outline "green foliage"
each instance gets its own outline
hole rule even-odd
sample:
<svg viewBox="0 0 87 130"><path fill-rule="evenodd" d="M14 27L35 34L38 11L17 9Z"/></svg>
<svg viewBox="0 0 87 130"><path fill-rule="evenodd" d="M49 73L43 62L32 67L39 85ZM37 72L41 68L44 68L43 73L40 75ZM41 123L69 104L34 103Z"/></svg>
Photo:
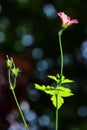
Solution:
<svg viewBox="0 0 87 130"><path fill-rule="evenodd" d="M70 83L75 81L69 79L65 79L65 78L64 74L62 77L58 74L55 76L49 75L48 77L54 80L58 83L60 83L60 80L62 84L65 83Z"/></svg>
<svg viewBox="0 0 87 130"><path fill-rule="evenodd" d="M56 87L51 86L47 86L43 85L42 86L38 84L35 84L35 88L39 90L44 91L46 93L51 95L51 97L52 95L51 100L54 106L58 109L61 107L64 102L63 96L64 97L68 97L73 95L73 94L69 88L65 88L63 85L65 83L70 83L75 81L69 79L65 79L65 76L62 76L62 77L58 74L55 76L51 76L53 75L47 76L50 78L54 80L54 82L55 80L57 84Z"/></svg>
<svg viewBox="0 0 87 130"><path fill-rule="evenodd" d="M57 107L58 110L62 105L64 103L64 99L59 95L55 96L57 95L53 95L51 98L51 100L54 106ZM56 98L57 96L57 100ZM57 106L57 104L58 104L58 105Z"/></svg>

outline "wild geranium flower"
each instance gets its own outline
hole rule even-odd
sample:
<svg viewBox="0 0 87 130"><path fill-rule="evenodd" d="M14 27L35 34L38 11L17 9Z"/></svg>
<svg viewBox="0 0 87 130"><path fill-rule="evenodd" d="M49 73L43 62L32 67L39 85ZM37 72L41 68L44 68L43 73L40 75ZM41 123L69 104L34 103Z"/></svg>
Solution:
<svg viewBox="0 0 87 130"><path fill-rule="evenodd" d="M63 28L67 28L69 26L73 24L77 24L78 22L78 20L76 19L72 19L63 12L59 12L58 15L62 20L62 26Z"/></svg>

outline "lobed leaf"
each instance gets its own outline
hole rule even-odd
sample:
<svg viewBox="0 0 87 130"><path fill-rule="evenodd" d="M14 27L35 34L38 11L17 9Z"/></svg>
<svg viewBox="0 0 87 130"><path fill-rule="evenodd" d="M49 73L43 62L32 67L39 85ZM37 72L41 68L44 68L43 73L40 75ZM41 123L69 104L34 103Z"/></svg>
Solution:
<svg viewBox="0 0 87 130"><path fill-rule="evenodd" d="M47 88L46 87L45 85L40 86L39 84L35 84L35 88L43 91Z"/></svg>
<svg viewBox="0 0 87 130"><path fill-rule="evenodd" d="M68 97L74 95L73 93L69 92L65 92L59 91L59 95L63 97Z"/></svg>
<svg viewBox="0 0 87 130"><path fill-rule="evenodd" d="M72 91L68 88L66 88L62 86L57 86L57 89L60 91L66 92L70 92Z"/></svg>
<svg viewBox="0 0 87 130"><path fill-rule="evenodd" d="M35 88L40 90L43 91L48 94L53 95L55 94L55 90L54 87L50 86L47 86L47 87L44 85L40 86L39 84L35 84Z"/></svg>
<svg viewBox="0 0 87 130"><path fill-rule="evenodd" d="M72 80L68 79L67 80L63 74L62 78L58 73L57 75L58 79L62 82L60 83L68 83L75 82Z"/></svg>
<svg viewBox="0 0 87 130"><path fill-rule="evenodd" d="M57 95L57 100L58 102L56 104L56 95L53 95L51 98L51 100L54 106L58 108L56 109L58 109L63 105L64 101L64 99L59 95ZM56 105L57 105L58 106L56 106Z"/></svg>
<svg viewBox="0 0 87 130"><path fill-rule="evenodd" d="M59 91L59 93L58 94L63 97L68 97L74 95L70 89L68 88L62 87L64 86L61 86L57 87Z"/></svg>
<svg viewBox="0 0 87 130"><path fill-rule="evenodd" d="M59 84L55 87L47 85L49 86L41 85L43 86L41 86L37 84L35 84L35 88L45 92L46 93L52 95L51 100L54 106L58 108L56 109L58 109L63 105L64 101L63 97L68 97L74 95L70 89L68 88L62 87L64 86L59 86ZM58 73L56 77L54 76L49 75L48 77L54 80L58 83L60 82L62 83L66 83L75 82L73 80L65 79L65 76L60 77L60 76ZM56 95L57 97L57 103L56 100Z"/></svg>
<svg viewBox="0 0 87 130"><path fill-rule="evenodd" d="M45 90L43 91L48 94L53 95L55 94L55 90L54 87L51 86L47 86Z"/></svg>

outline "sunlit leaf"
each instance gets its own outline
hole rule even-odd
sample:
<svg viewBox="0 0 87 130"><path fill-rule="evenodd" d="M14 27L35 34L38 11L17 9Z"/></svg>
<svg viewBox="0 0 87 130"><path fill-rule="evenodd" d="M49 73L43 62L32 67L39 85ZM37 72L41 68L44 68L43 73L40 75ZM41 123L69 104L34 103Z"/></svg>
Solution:
<svg viewBox="0 0 87 130"><path fill-rule="evenodd" d="M63 105L64 101L64 100L59 94L58 96L58 109Z"/></svg>
<svg viewBox="0 0 87 130"><path fill-rule="evenodd" d="M46 87L45 85L40 86L39 84L35 84L35 88L43 91L47 88Z"/></svg>
<svg viewBox="0 0 87 130"><path fill-rule="evenodd" d="M56 90L55 91L54 87L50 86L45 87L47 86L43 85L41 86L37 84L35 84L35 88L45 92L46 93L52 95L54 95Z"/></svg>
<svg viewBox="0 0 87 130"><path fill-rule="evenodd" d="M57 82L57 86L55 87L47 85L49 86L41 85L43 86L41 86L37 84L35 84L35 88L45 92L46 93L52 95L51 100L54 106L58 109L63 105L64 101L63 97L68 97L74 95L70 89L62 86L62 83L66 83L75 82L73 80L65 79L65 76L63 76L61 77L58 73L55 78L55 76L50 76L52 75L48 76L48 77L56 81Z"/></svg>
<svg viewBox="0 0 87 130"><path fill-rule="evenodd" d="M56 81L57 83L57 78L55 76L49 75L48 77Z"/></svg>
<svg viewBox="0 0 87 130"><path fill-rule="evenodd" d="M44 92L48 94L53 95L55 94L55 90L54 87L48 86L47 86Z"/></svg>
<svg viewBox="0 0 87 130"><path fill-rule="evenodd" d="M54 95L51 97L51 100L54 106L58 109L62 106L62 104L64 103L64 99L60 95L57 96L57 100L56 100L56 95ZM56 102L57 101L57 102Z"/></svg>
<svg viewBox="0 0 87 130"><path fill-rule="evenodd" d="M60 77L60 75L58 74L56 76L58 80Z"/></svg>
<svg viewBox="0 0 87 130"><path fill-rule="evenodd" d="M68 97L74 95L69 88L66 88L62 86L58 86L60 87L57 87L59 91L58 92L59 95L63 97Z"/></svg>
<svg viewBox="0 0 87 130"><path fill-rule="evenodd" d="M73 93L69 92L65 92L59 91L59 95L63 97L68 97L74 95Z"/></svg>
<svg viewBox="0 0 87 130"><path fill-rule="evenodd" d="M63 79L61 83L70 83L75 81L68 79L64 79L64 81Z"/></svg>
<svg viewBox="0 0 87 130"><path fill-rule="evenodd" d="M64 75L60 76L58 73L56 76L58 80L59 78L62 82L65 78L65 76Z"/></svg>
<svg viewBox="0 0 87 130"><path fill-rule="evenodd" d="M72 91L68 88L66 88L62 86L57 86L56 89L58 89L60 91L66 92L70 92Z"/></svg>
<svg viewBox="0 0 87 130"><path fill-rule="evenodd" d="M58 73L57 75L56 78L57 76L57 82L58 80L62 83L70 83L75 81L69 79L66 79L64 75L62 75L62 78Z"/></svg>
<svg viewBox="0 0 87 130"><path fill-rule="evenodd" d="M64 75L61 77L61 81L64 81L65 80L65 76Z"/></svg>

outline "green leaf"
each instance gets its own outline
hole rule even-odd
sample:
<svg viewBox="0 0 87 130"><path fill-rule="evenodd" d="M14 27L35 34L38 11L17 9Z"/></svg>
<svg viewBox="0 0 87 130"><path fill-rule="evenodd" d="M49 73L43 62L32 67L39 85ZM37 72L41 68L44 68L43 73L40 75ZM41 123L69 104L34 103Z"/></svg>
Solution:
<svg viewBox="0 0 87 130"><path fill-rule="evenodd" d="M62 86L57 86L56 90L57 88L59 91L70 92L72 91L68 88L66 88Z"/></svg>
<svg viewBox="0 0 87 130"><path fill-rule="evenodd" d="M57 97L57 104L56 101L56 95L53 95L51 98L51 100L54 106L58 108L56 109L58 109L63 105L64 101L64 100L59 94ZM58 106L56 106L56 105L57 105Z"/></svg>
<svg viewBox="0 0 87 130"><path fill-rule="evenodd" d="M47 88L46 87L45 85L40 86L39 84L35 84L35 88L43 91Z"/></svg>
<svg viewBox="0 0 87 130"><path fill-rule="evenodd" d="M62 82L65 78L65 76L63 74L62 77L58 74L56 76L58 80L59 78Z"/></svg>
<svg viewBox="0 0 87 130"><path fill-rule="evenodd" d="M70 83L75 81L68 79L64 79L64 81L63 79L61 83Z"/></svg>
<svg viewBox="0 0 87 130"><path fill-rule="evenodd" d="M48 77L56 81L57 83L57 78L55 76L49 75Z"/></svg>
<svg viewBox="0 0 87 130"><path fill-rule="evenodd" d="M60 79L60 75L58 74L56 75L57 79Z"/></svg>
<svg viewBox="0 0 87 130"><path fill-rule="evenodd" d="M58 94L63 97L68 97L74 95L69 88L66 88L62 86L58 86L60 87L57 87L59 91L59 93Z"/></svg>
<svg viewBox="0 0 87 130"><path fill-rule="evenodd" d="M65 92L59 91L59 95L63 97L68 97L74 95L73 93L69 92Z"/></svg>
<svg viewBox="0 0 87 130"><path fill-rule="evenodd" d="M65 80L65 76L64 75L61 77L61 81L64 81Z"/></svg>
<svg viewBox="0 0 87 130"><path fill-rule="evenodd" d="M53 95L55 94L55 88L51 86L47 86L44 92L48 94Z"/></svg>
<svg viewBox="0 0 87 130"><path fill-rule="evenodd" d="M53 95L55 94L55 90L54 87L50 86L47 86L47 87L44 85L41 86L37 84L35 84L35 88L40 90L43 91L48 94Z"/></svg>
<svg viewBox="0 0 87 130"><path fill-rule="evenodd" d="M58 96L58 109L63 105L64 101L64 100L59 94Z"/></svg>
<svg viewBox="0 0 87 130"><path fill-rule="evenodd" d="M37 84L35 84L35 88L45 92L46 93L52 95L51 100L54 106L58 109L63 105L64 101L63 97L68 97L74 95L70 89L68 88L66 88L62 86L57 86L55 87L47 85L49 86L41 85L43 86L41 86ZM56 97L57 95L57 99ZM63 78L64 80L64 77ZM56 103L56 101L57 101L57 102Z"/></svg>
<svg viewBox="0 0 87 130"><path fill-rule="evenodd" d="M58 73L56 77L59 78L57 79L61 81L61 83L70 83L75 81L69 79L65 79L65 76L63 74L62 78Z"/></svg>

